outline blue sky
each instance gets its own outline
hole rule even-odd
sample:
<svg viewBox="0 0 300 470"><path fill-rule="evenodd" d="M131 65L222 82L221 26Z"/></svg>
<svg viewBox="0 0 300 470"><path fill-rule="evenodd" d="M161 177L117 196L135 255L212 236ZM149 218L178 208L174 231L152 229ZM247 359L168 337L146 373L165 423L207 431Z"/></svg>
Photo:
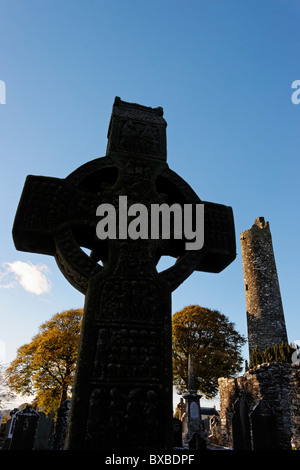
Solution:
<svg viewBox="0 0 300 470"><path fill-rule="evenodd" d="M300 106L292 103L292 82L299 79L300 36L299 31L300 3L296 0L154 0L146 2L139 0L0 0L0 79L6 84L6 104L0 105L1 231L0 258L0 339L2 359L9 362L15 358L17 348L31 340L41 324L57 312L83 306L83 296L67 283L51 257L15 251L11 233L14 217L26 176L30 174L64 178L83 163L105 155L108 125L115 96L152 107L162 106L167 124L168 165L188 182L202 200L233 206L237 241L237 258L222 274L195 273L173 293L173 313L193 303L219 310L231 319L240 333L247 335L242 263L239 234L250 227L257 216L264 216L271 228L289 340L300 340L298 295L299 283L299 174ZM24 267L36 276L25 284ZM249 352L245 346L245 360Z"/></svg>

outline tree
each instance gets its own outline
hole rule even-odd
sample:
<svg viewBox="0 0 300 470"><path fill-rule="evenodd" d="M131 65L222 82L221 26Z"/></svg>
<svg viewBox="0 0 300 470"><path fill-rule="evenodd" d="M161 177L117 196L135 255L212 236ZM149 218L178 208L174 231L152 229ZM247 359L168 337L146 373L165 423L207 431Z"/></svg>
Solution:
<svg viewBox="0 0 300 470"><path fill-rule="evenodd" d="M213 398L216 394L218 390L218 378L233 376L242 370L241 364L243 360L241 354L241 348L246 342L245 338L236 331L233 323L229 321L227 317L216 310L212 310L195 305L191 305L178 312L173 315L172 320L173 360L173 377L174 383L179 393L183 393L187 391L188 387L188 356L192 355L196 390L205 395L206 398Z"/></svg>
<svg viewBox="0 0 300 470"><path fill-rule="evenodd" d="M257 346L252 350L250 357L250 368L253 368L261 364L266 363L277 363L284 362L291 363L293 354L296 350L295 345L290 345L286 342L282 342L282 343L269 346L263 352L259 353Z"/></svg>
<svg viewBox="0 0 300 470"><path fill-rule="evenodd" d="M0 409L2 409L4 405L4 402L8 402L16 397L14 394L10 389L7 383L6 374L5 375L6 366L2 363L0 363Z"/></svg>
<svg viewBox="0 0 300 470"><path fill-rule="evenodd" d="M40 326L38 334L33 337L31 342L20 347L17 352L17 357L10 365L6 371L8 382L12 390L22 395L36 395L34 402L38 407L43 407L45 412L55 411L60 404L67 399L74 379L83 313L82 309L75 310L71 309L54 315L51 319Z"/></svg>

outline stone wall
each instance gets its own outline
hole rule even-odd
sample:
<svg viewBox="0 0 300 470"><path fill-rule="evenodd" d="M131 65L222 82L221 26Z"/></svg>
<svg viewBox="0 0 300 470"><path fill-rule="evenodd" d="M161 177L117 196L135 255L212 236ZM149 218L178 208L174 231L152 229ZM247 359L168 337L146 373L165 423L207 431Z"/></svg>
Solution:
<svg viewBox="0 0 300 470"><path fill-rule="evenodd" d="M238 449L275 449L290 450L291 446L300 451L300 364L274 363L261 365L247 372L243 376L229 379L219 378L220 400L220 425L221 445Z"/></svg>

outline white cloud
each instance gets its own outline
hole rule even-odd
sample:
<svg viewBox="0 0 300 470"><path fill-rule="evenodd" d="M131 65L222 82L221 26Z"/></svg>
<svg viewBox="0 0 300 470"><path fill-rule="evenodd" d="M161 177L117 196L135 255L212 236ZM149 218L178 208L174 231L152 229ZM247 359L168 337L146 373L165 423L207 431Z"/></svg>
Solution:
<svg viewBox="0 0 300 470"><path fill-rule="evenodd" d="M14 288L20 285L27 291L39 295L50 292L51 288L51 283L45 274L48 274L49 270L47 266L42 264L34 265L29 262L16 261L11 263L2 263L3 271L0 275L0 287L5 288Z"/></svg>

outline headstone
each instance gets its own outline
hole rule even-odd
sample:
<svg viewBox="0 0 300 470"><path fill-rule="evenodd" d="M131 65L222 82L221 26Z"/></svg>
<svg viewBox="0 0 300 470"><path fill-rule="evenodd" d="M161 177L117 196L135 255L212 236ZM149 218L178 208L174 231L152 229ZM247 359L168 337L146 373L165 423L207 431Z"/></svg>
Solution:
<svg viewBox="0 0 300 470"><path fill-rule="evenodd" d="M33 450L34 443L37 427L39 416L38 412L36 412L30 404L23 409L25 410L18 411L15 416L15 421L14 426L13 433L10 445L9 450Z"/></svg>
<svg viewBox="0 0 300 470"><path fill-rule="evenodd" d="M233 450L251 450L251 443L250 424L248 412L247 405L243 397L239 397L234 404L234 412L232 418L232 428Z"/></svg>
<svg viewBox="0 0 300 470"><path fill-rule="evenodd" d="M9 418L5 424L4 434L2 448L3 450L7 450L9 447L11 439L8 439L9 430L11 425L12 419L11 417L10 420Z"/></svg>
<svg viewBox="0 0 300 470"><path fill-rule="evenodd" d="M254 408L250 413L252 436L252 450L280 450L278 439L278 435L277 431L278 427L276 419L276 415L270 410L266 407L261 400Z"/></svg>
<svg viewBox="0 0 300 470"><path fill-rule="evenodd" d="M84 318L65 449L170 449L172 445L172 371L171 348L171 294L193 271L220 272L234 260L236 255L235 237L232 208L218 204L202 202L185 181L168 168L166 161L166 125L162 108L151 108L122 101L116 97L109 127L106 156L86 163L64 179L28 175L13 226L14 244L18 250L54 255L59 267L70 283L85 295ZM127 235L131 228L127 221L127 207L132 209L142 203L149 215L152 206L165 204L169 207L175 203L182 209L186 203L195 211L198 204L204 204L204 247L187 250L185 237L178 238L173 231L173 237L145 237L144 232L139 239ZM116 209L116 232L118 236L98 239L96 229L98 220L96 211L105 204ZM177 260L174 266L158 274L156 267L160 257L166 255ZM89 257L84 249L92 250Z"/></svg>
<svg viewBox="0 0 300 470"><path fill-rule="evenodd" d="M191 354L188 359L188 393L184 395L185 403L185 410L183 432L183 443L186 444L193 446L199 445L199 449L205 447L205 439L203 431L203 426L201 417L200 402L201 395L197 394L195 388L195 384L193 368L193 360ZM200 437L204 441L200 444Z"/></svg>
<svg viewBox="0 0 300 470"><path fill-rule="evenodd" d="M9 449L13 432L13 430L16 414L19 411L18 408L16 408L10 412L10 414L11 418L7 420L6 424L5 425L4 437L3 441L4 441L2 448L4 450L5 450Z"/></svg>
<svg viewBox="0 0 300 470"><path fill-rule="evenodd" d="M53 429L53 420L51 416L46 416L45 412L39 412L39 417L38 422L35 439L33 449L36 450L49 450L50 447L49 447L52 429Z"/></svg>
<svg viewBox="0 0 300 470"><path fill-rule="evenodd" d="M64 446L67 429L69 413L70 405L71 400L69 399L62 403L58 409L56 422L53 440L52 446L52 450L63 450Z"/></svg>
<svg viewBox="0 0 300 470"><path fill-rule="evenodd" d="M182 423L180 419L174 418L173 419L173 447L177 447L181 448L182 446Z"/></svg>
<svg viewBox="0 0 300 470"><path fill-rule="evenodd" d="M8 438L8 436L10 428L12 422L12 418L9 418L5 424L4 434L3 439L2 449L5 450L9 449L10 444L11 440L11 438Z"/></svg>

